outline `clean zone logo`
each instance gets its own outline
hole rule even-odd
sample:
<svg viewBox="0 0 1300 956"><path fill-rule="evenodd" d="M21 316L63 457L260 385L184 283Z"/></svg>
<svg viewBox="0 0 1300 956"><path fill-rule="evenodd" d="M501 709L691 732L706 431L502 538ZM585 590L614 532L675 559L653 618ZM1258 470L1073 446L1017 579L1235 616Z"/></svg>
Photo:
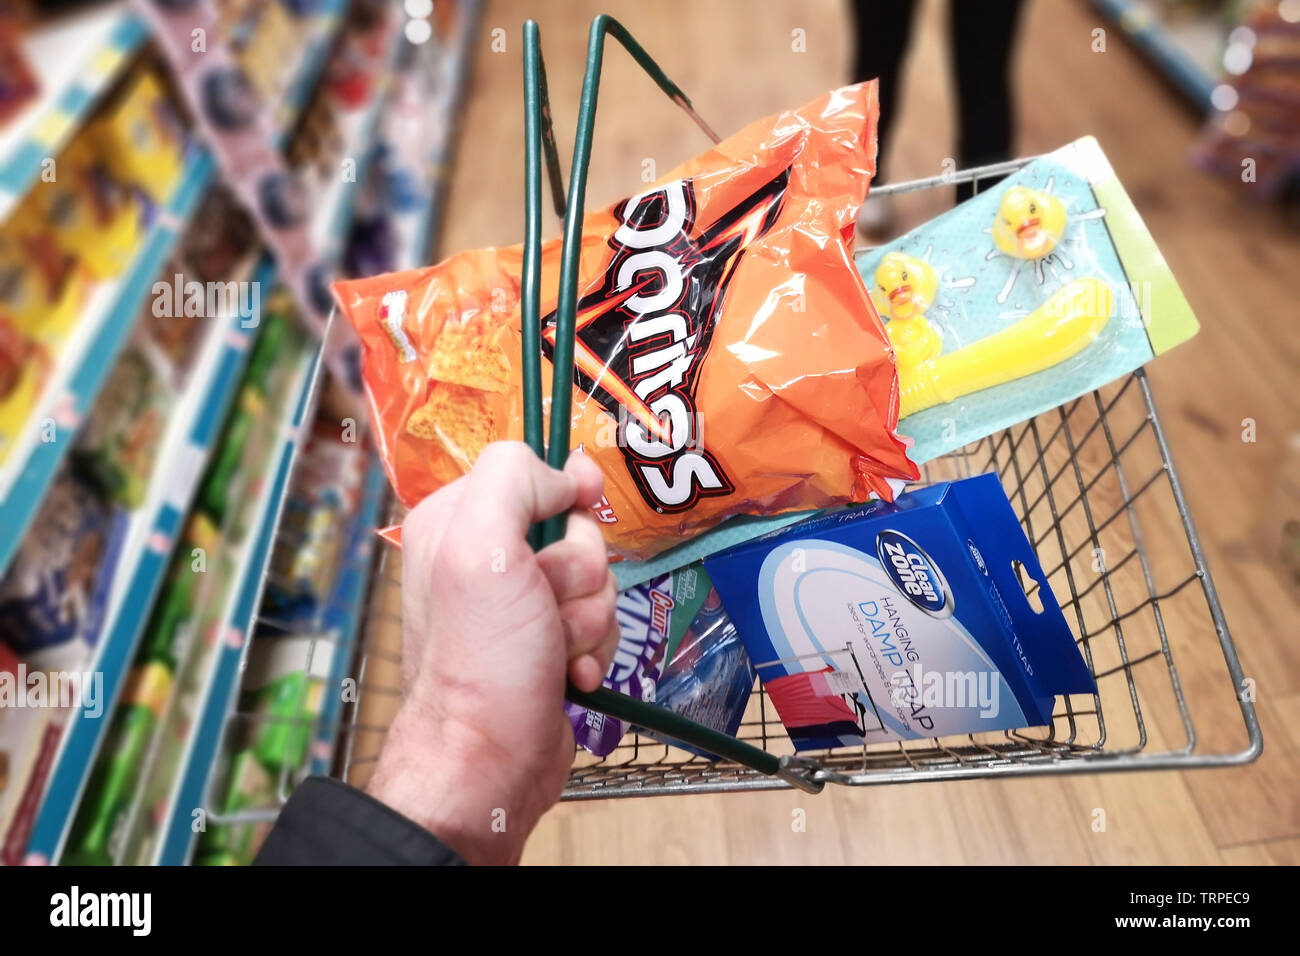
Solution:
<svg viewBox="0 0 1300 956"><path fill-rule="evenodd" d="M925 614L938 619L950 617L955 609L952 594L944 577L934 562L922 548L906 535L886 529L877 536L876 551L883 568L902 595Z"/></svg>

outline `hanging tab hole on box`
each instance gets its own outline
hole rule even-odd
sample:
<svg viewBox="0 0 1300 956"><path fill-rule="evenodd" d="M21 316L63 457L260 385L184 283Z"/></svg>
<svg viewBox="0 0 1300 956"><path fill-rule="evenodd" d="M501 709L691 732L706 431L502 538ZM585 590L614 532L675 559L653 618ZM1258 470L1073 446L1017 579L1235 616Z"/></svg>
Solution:
<svg viewBox="0 0 1300 956"><path fill-rule="evenodd" d="M1037 614L1043 614L1044 608L1040 591L1041 585L1028 571L1023 563L1018 559L1013 559L1011 565L1021 589L1021 592L1029 606Z"/></svg>

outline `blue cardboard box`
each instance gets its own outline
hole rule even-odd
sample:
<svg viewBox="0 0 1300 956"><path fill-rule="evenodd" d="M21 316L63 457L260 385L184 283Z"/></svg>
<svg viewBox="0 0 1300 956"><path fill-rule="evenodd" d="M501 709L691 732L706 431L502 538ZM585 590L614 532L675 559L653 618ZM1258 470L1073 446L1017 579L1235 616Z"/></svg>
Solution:
<svg viewBox="0 0 1300 956"><path fill-rule="evenodd" d="M879 502L785 528L710 557L704 563L795 746L801 750L1039 726L1050 723L1057 694L1096 693L1095 685L1035 555L995 475L990 474L920 489L900 496L894 504ZM1033 607L1020 574L1042 607Z"/></svg>

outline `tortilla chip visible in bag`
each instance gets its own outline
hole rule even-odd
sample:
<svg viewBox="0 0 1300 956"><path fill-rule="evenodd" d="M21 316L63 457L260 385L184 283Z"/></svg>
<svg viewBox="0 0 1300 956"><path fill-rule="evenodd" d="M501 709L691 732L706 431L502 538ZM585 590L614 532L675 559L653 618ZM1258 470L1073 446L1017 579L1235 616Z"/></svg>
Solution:
<svg viewBox="0 0 1300 956"><path fill-rule="evenodd" d="M887 335L851 258L856 216L874 172L878 107L874 82L834 90L805 106L756 122L637 195L583 219L571 438L602 468L607 495L598 512L613 557L645 559L733 515L813 509L893 494L890 484L919 477L896 430L899 402L897 378ZM519 306L522 247L461 252L435 266L335 284L336 297L362 342L364 377L387 473L398 496L410 506L468 469L487 441L523 437ZM543 404L549 400L561 242L553 239L542 249Z"/></svg>

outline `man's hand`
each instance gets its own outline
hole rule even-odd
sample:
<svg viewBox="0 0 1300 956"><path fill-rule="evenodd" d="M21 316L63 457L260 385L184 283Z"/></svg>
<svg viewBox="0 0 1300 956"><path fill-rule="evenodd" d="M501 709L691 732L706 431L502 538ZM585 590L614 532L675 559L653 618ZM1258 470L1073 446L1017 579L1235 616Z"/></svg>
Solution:
<svg viewBox="0 0 1300 956"><path fill-rule="evenodd" d="M587 692L599 686L617 646L614 606L616 589L599 526L588 510L603 494L603 477L591 460L575 452L562 473L549 468L523 443L503 442L488 445L469 474L436 492L411 511L403 526L403 700L381 754L368 792L437 835L471 863L514 863L540 816L559 799L572 759L574 735L562 707L566 676ZM534 555L524 537L531 523L568 511L567 537Z"/></svg>

